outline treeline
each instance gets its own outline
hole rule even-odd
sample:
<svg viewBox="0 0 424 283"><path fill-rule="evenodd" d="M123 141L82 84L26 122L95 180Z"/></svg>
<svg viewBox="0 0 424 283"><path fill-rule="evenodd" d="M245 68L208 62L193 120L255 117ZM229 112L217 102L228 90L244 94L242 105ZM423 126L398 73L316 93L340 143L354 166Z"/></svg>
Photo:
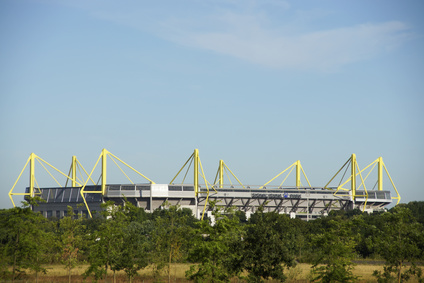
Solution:
<svg viewBox="0 0 424 283"><path fill-rule="evenodd" d="M186 278L195 282L227 282L236 277L247 282L261 282L267 279L276 279L282 282L287 278L283 271L301 262L311 263L311 281L324 282L354 282L358 280L352 272L355 261L362 259L380 260L385 262L384 271L377 271L373 274L378 282L401 282L413 277L424 283L421 267L416 264L424 261L424 202L413 202L396 206L387 212L369 214L358 211L333 211L329 216L308 222L297 219L290 219L287 214L265 213L261 207L248 220L243 212L221 208L217 203L211 203L213 222L207 219L200 221L195 218L190 210L164 204L164 208L148 213L128 202L123 205L116 205L111 202L103 204L103 211L96 217L88 219L74 215L73 209L69 209L67 216L61 219L45 219L41 214L32 212L29 205L35 205L36 200L19 207L0 211L0 280L13 280L25 278L27 272L32 272L38 281L39 273L46 273L46 264L62 264L71 281L72 270L78 265L85 263L88 267L83 275L91 280L114 280L117 271L124 271L131 283L138 271L149 265L153 266L153 277L165 276L171 281L170 263L187 263L192 265L186 273Z"/></svg>

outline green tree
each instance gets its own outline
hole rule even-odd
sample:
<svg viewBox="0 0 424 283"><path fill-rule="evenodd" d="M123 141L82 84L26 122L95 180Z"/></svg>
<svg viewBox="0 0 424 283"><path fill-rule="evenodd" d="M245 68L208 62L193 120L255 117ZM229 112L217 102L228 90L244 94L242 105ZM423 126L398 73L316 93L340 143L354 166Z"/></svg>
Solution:
<svg viewBox="0 0 424 283"><path fill-rule="evenodd" d="M146 267L149 264L148 255L151 250L151 244L149 240L149 236L150 224L148 220L142 223L134 221L128 224L123 230L123 244L121 252L118 257L116 263L116 270L124 270L130 282L132 282L132 279L138 274L138 270Z"/></svg>
<svg viewBox="0 0 424 283"><path fill-rule="evenodd" d="M352 261L355 255L355 244L356 240L351 231L352 222L340 217L336 217L328 221L322 222L326 224L325 230L321 233L312 236L311 238L312 244L315 249L316 257L313 262L312 271L313 276L313 281L324 282L355 282L358 278L354 276L352 271L354 265Z"/></svg>
<svg viewBox="0 0 424 283"><path fill-rule="evenodd" d="M170 271L171 263L182 259L189 240L192 235L192 229L190 225L194 219L191 210L183 210L177 206L170 205L165 202L165 209L156 210L153 214L154 222L152 234L152 239L154 247L151 258L157 269L160 270L166 266L167 270L168 282L171 282L171 273Z"/></svg>
<svg viewBox="0 0 424 283"><path fill-rule="evenodd" d="M198 265L193 265L186 273L187 279L197 282L229 282L230 278L240 275L242 268L242 240L244 236L244 231L239 222L239 218L234 215L234 211L230 209L222 211L221 207L215 206L215 202L210 202L210 206L213 211L212 214L216 220L213 226L206 220L199 222L192 243L192 247L189 252L189 259L193 262L198 262Z"/></svg>
<svg viewBox="0 0 424 283"><path fill-rule="evenodd" d="M59 244L61 252L61 261L65 266L68 272L68 281L71 282L71 275L72 269L76 267L79 264L78 257L81 253L81 248L83 247L84 241L83 234L85 227L82 223L83 218L75 214L72 207L68 206L67 216L63 217L59 222L60 233L59 236Z"/></svg>
<svg viewBox="0 0 424 283"><path fill-rule="evenodd" d="M32 250L31 254L32 260L29 269L34 271L36 278L36 282L38 282L40 273L47 274L47 269L43 267L43 264L47 262L51 258L52 247L51 243L55 241L54 235L51 228L52 223L50 222L40 214L36 212L37 218L31 223L36 226L33 235L33 239L36 243L36 247Z"/></svg>
<svg viewBox="0 0 424 283"><path fill-rule="evenodd" d="M295 265L295 253L299 250L297 238L300 234L297 228L294 224L295 220L291 220L288 216L272 212L268 213L263 213L263 207L261 207L252 216L248 221L247 232L243 242L243 251L244 267L249 273L248 280L252 282L261 282L265 279L271 278L283 281L287 278L283 272L283 265L287 267L291 267Z"/></svg>
<svg viewBox="0 0 424 283"><path fill-rule="evenodd" d="M417 259L422 258L424 252L419 248L424 242L424 228L422 224L418 223L412 215L410 209L403 207L396 207L381 216L383 224L379 234L376 238L378 254L386 261L384 272L376 271L374 273L379 282L388 282L393 281L401 282L406 281L414 274L421 280L422 272L414 263ZM409 267L405 267L405 263L412 263Z"/></svg>
<svg viewBox="0 0 424 283"><path fill-rule="evenodd" d="M113 202L109 201L102 205L103 210L102 211L103 220L96 230L93 230L90 236L90 245L88 249L88 258L89 266L83 275L86 277L92 275L94 276L96 280L103 278L107 281L107 275L108 269L114 270L114 283L116 279L115 274L118 268L117 263L121 253L124 243L124 229L129 223L129 217L125 212L121 206L116 206Z"/></svg>
<svg viewBox="0 0 424 283"><path fill-rule="evenodd" d="M31 209L31 205L36 205L37 199L30 199L28 202L24 200L22 207L17 207L3 211L0 214L1 231L0 236L0 251L2 255L2 264L5 268L9 263L12 267L11 277L12 281L25 275L25 269L32 269L36 274L36 279L38 282L38 272L46 272L46 269L42 267L43 257L47 248L47 244L46 239L50 238L44 227L47 224L45 219L40 213L34 213ZM7 269L3 269L3 277L8 275Z"/></svg>
<svg viewBox="0 0 424 283"><path fill-rule="evenodd" d="M358 235L358 239L356 243L355 249L359 256L364 258L368 258L376 256L376 247L379 245L376 241L376 237L379 232L379 228L382 224L381 219L378 214L369 214L365 213L353 219L352 232Z"/></svg>
<svg viewBox="0 0 424 283"><path fill-rule="evenodd" d="M418 222L424 225L424 201L413 201L406 204L399 204L399 207L403 207L408 208L411 212L411 213ZM396 209L394 208L390 209L392 210Z"/></svg>

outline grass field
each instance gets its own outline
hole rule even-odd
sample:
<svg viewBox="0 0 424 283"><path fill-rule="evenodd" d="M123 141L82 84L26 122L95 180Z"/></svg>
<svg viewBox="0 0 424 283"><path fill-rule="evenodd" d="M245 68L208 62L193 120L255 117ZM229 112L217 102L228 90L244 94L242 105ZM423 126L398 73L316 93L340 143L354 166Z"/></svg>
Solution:
<svg viewBox="0 0 424 283"><path fill-rule="evenodd" d="M47 274L40 274L38 282L68 282L68 276L67 272L62 265L50 265L45 267L47 268ZM297 264L297 267L285 271L285 273L288 278L287 282L310 282L310 270L311 264ZM383 270L383 266L380 264L357 264L354 269L354 274L360 277L359 282L376 282L376 279L372 276L373 270ZM133 279L133 282L141 282L145 283L156 282L167 282L167 276L164 271L160 276L154 277L154 270L150 266L140 271L139 270L139 275ZM171 267L171 278L172 282L190 282L185 279L185 271L189 269L190 265L188 264L173 264ZM87 278L85 279L81 276L88 266L86 265L81 265L72 270L72 282L93 282L92 278ZM116 273L116 282L128 282L125 272L121 271ZM20 280L15 280L15 282L35 282L35 274L28 274L28 277ZM113 273L109 271L107 282L113 282ZM236 278L231 282L243 282ZM419 282L413 279L408 282ZM278 282L270 280L266 282ZM101 280L98 282L105 282L105 280Z"/></svg>

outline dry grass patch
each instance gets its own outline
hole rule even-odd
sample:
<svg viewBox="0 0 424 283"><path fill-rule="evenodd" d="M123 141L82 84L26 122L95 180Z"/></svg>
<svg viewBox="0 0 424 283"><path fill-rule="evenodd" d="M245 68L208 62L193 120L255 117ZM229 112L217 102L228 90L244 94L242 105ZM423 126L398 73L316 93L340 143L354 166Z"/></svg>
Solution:
<svg viewBox="0 0 424 283"><path fill-rule="evenodd" d="M356 264L358 265L354 266L354 274L357 276L359 276L359 280L365 282L377 282L376 277L372 276L372 275L375 269L376 270L383 271L383 265L379 265L361 264Z"/></svg>
<svg viewBox="0 0 424 283"><path fill-rule="evenodd" d="M48 265L44 267L47 269L47 274L39 274L39 282L68 282L68 274L63 265ZM134 278L132 282L142 282L146 283L153 282L167 282L168 278L166 267L160 271L156 278L154 275L155 271L153 266L149 266L137 272L139 275ZM190 268L190 264L171 264L171 282L188 282L185 278L185 272ZM84 265L80 265L74 268L71 273L72 278L72 282L92 282L94 278L90 277L84 279L82 275L89 266L86 264ZM124 271L120 271L116 273L116 282L129 282ZM35 274L28 272L28 278L24 282L35 282ZM113 272L109 270L108 273L108 278L107 282L113 282ZM99 280L99 282L104 282L104 280Z"/></svg>
<svg viewBox="0 0 424 283"><path fill-rule="evenodd" d="M301 263L294 267L289 269L285 269L285 274L287 277L287 282L310 282L311 276L311 264ZM68 274L63 265L49 265L44 267L47 269L47 274L39 274L39 282L68 282ZM153 266L149 266L137 272L139 275L134 278L133 282L141 282L145 283L156 282L167 282L168 280L166 266L155 278ZM372 276L373 270L383 270L383 264L356 264L353 271L356 276L359 276L359 282L376 282L376 278ZM190 269L191 264L171 264L171 282L191 282L185 279L185 272ZM84 279L82 275L89 265L80 265L72 270L72 282L93 282L92 278ZM128 282L124 271L118 271L116 275L117 282ZM29 273L29 277L21 282L35 282L35 274ZM113 272L109 271L107 282L113 282ZM230 282L242 282L236 278L235 278ZM407 282L418 282L414 278ZM268 282L276 282L278 281L269 280ZM104 282L104 280L99 280L99 282Z"/></svg>

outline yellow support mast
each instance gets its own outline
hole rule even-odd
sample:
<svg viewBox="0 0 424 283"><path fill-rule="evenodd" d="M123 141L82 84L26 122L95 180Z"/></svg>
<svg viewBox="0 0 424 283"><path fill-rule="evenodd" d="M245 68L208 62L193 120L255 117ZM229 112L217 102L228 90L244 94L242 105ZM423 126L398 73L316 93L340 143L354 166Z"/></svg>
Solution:
<svg viewBox="0 0 424 283"><path fill-rule="evenodd" d="M72 156L72 187L76 187L76 175L77 161L76 156Z"/></svg>
<svg viewBox="0 0 424 283"><path fill-rule="evenodd" d="M244 186L234 173L231 170L224 162L225 161L221 160L220 159L218 169L215 177L214 184L212 187L216 192L215 187L215 186L217 183L217 178L218 180L219 188L223 188L224 184L224 173L228 174L227 175L227 177L230 183L230 185L233 185L229 176L228 172L232 175L235 180L239 183L242 188L244 188Z"/></svg>
<svg viewBox="0 0 424 283"><path fill-rule="evenodd" d="M224 180L223 182L224 178L224 162L225 161L221 160L219 162L219 188L223 188Z"/></svg>
<svg viewBox="0 0 424 283"><path fill-rule="evenodd" d="M311 185L302 166L300 162L300 160L298 160L278 174L277 175L262 186L259 188L261 189L263 188L280 176L287 171L290 170L284 179L280 184L279 187L283 187L282 186L285 181L289 176L294 168L296 168L296 188L298 188L302 187L301 180L301 172L302 172L310 188L311 186Z"/></svg>
<svg viewBox="0 0 424 283"><path fill-rule="evenodd" d="M352 200L354 200L358 197L362 197L365 198L365 202L363 208L365 212L365 207L368 200L368 193L366 188L365 183L366 178L363 178L361 173L367 168L360 170L359 166L357 161L356 154L353 153L349 159L346 162L323 188L329 189L327 187L346 165L351 167L351 174L349 178L343 183L338 185L337 189L334 193L334 195L338 195L339 189L347 192L350 191L351 193ZM364 188L364 194L358 195L357 191L362 185ZM361 179L361 185L357 188L357 179L355 178L359 175ZM342 187L350 181L350 190ZM347 171L348 167L347 167L345 172Z"/></svg>
<svg viewBox="0 0 424 283"><path fill-rule="evenodd" d="M169 184L173 184L174 180L178 177L181 172L186 166L188 164L189 164L186 171L185 175L181 183L182 185L193 162L194 169L193 167L193 184L195 192L195 197L197 198L199 194L199 193L206 194L206 199L203 211L202 217L201 219L203 220L207 205L209 196L209 186L213 187L206 179L201 162L199 155L199 150L195 149L193 153L188 159L175 176L170 182ZM199 191L199 173L203 179L205 183L206 189L206 191Z"/></svg>
<svg viewBox="0 0 424 283"><path fill-rule="evenodd" d="M71 166L70 167L68 175L68 178L65 184L65 188L66 186L67 188L68 180L71 180L72 182L71 186L74 187L81 187L85 182L84 178L80 170L80 175L81 179L80 180L77 176L77 171L81 168L87 177L89 174L78 160L76 156L72 156ZM95 185L96 183L91 178L91 182Z"/></svg>
<svg viewBox="0 0 424 283"><path fill-rule="evenodd" d="M71 180L74 182L76 178L72 178L50 164L38 156L34 153L31 153L25 165L14 184L9 193L9 197L14 207L16 206L13 200L13 195L19 195L33 197L35 196L35 186L36 182L35 171L35 161L37 160L38 162L45 170L56 183L59 187L63 187L58 181L46 167L46 165L67 178L67 180ZM29 163L29 193L14 193L13 191L16 185L20 179ZM39 191L37 194L41 192Z"/></svg>
<svg viewBox="0 0 424 283"><path fill-rule="evenodd" d="M355 200L356 194L356 166L358 166L357 163L356 158L356 154L352 154L351 157L351 188L352 196Z"/></svg>
<svg viewBox="0 0 424 283"><path fill-rule="evenodd" d="M378 190L381 191L383 190L383 162L382 157L379 157L378 160Z"/></svg>
<svg viewBox="0 0 424 283"><path fill-rule="evenodd" d="M365 185L365 181L371 173L377 164L378 171L377 180L378 190L381 191L383 190L383 172L385 171L390 180L393 187L395 191L397 196L391 198L397 200L396 206L399 203L401 198L397 189L383 161L383 157L380 157L361 170L357 162L355 154L352 154L348 161L342 166L339 170L324 187L328 189L327 185L328 186L332 181L349 162L351 167L351 175L343 184L339 184L334 194L335 196L340 190L349 191L349 190L342 187L350 181L351 185L350 189L352 198L354 200L358 197L365 197L364 210L368 199L368 192ZM358 195L357 190L363 186L365 193L364 195ZM356 177L359 175L361 179L361 184L357 187ZM371 167L371 168L365 178L362 177L362 173Z"/></svg>
<svg viewBox="0 0 424 283"><path fill-rule="evenodd" d="M189 163L186 173L182 181L183 184L185 179L185 178L190 168L192 163L194 163L193 166L194 166L193 171L193 184L196 198L198 196L199 190L199 166L201 166L199 154L199 150L195 149L193 153L188 159L175 176L170 182L171 185L181 172L186 166Z"/></svg>
<svg viewBox="0 0 424 283"><path fill-rule="evenodd" d="M30 178L29 182L30 186L29 195L30 197L34 197L34 192L35 174L35 161L36 155L33 153L31 153L30 158Z"/></svg>
<svg viewBox="0 0 424 283"><path fill-rule="evenodd" d="M106 193L107 171L107 157L110 157L111 159L120 170L127 178L133 185L134 183L122 169L115 160L119 161L133 171L147 180L152 184L156 184L153 181L117 157L107 150L103 149L93 168L86 181L82 187L80 193L84 202L90 217L92 217L92 215L87 202L86 201L84 194L89 193L102 194L103 197ZM92 180L92 175L98 164L100 160L102 160L101 177L101 191L85 191L85 189L89 180Z"/></svg>
<svg viewBox="0 0 424 283"><path fill-rule="evenodd" d="M107 175L107 159L108 151L105 149L103 149L101 154L102 164L101 176L102 180L101 185L102 195L105 195L106 191Z"/></svg>
<svg viewBox="0 0 424 283"><path fill-rule="evenodd" d="M300 176L301 178L300 173L301 167L300 162L298 159L296 162L296 186L298 189L301 185Z"/></svg>
<svg viewBox="0 0 424 283"><path fill-rule="evenodd" d="M195 149L193 154L194 162L194 183L195 195L197 198L198 194L199 182L198 183L199 169L199 153L198 149Z"/></svg>

